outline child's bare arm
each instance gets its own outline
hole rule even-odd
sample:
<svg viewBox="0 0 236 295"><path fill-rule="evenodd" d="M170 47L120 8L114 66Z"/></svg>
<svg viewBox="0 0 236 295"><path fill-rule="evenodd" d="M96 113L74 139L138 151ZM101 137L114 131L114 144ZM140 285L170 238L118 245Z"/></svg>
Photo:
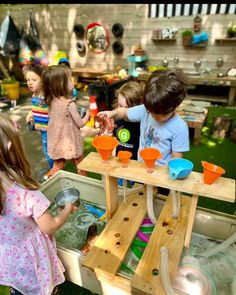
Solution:
<svg viewBox="0 0 236 295"><path fill-rule="evenodd" d="M109 118L113 118L115 120L122 119L128 121L128 109L126 108L119 108L109 111L103 111L98 113L98 116L102 116L100 117L107 116Z"/></svg>
<svg viewBox="0 0 236 295"><path fill-rule="evenodd" d="M69 112L72 117L73 120L76 125L80 128L84 127L88 121L90 117L89 110L87 112L84 118L81 118L81 117L77 109L76 103L75 102L71 102L73 103L70 103L68 108Z"/></svg>
<svg viewBox="0 0 236 295"><path fill-rule="evenodd" d="M174 158L183 158L183 153L181 152L172 152L171 157Z"/></svg>
<svg viewBox="0 0 236 295"><path fill-rule="evenodd" d="M54 217L50 214L49 210L46 210L39 218L35 220L41 231L46 234L52 234L59 230L61 226L65 223L67 219L70 214L71 213L79 209L78 208L69 203L67 204L66 204L64 209L61 210L59 214L55 217Z"/></svg>

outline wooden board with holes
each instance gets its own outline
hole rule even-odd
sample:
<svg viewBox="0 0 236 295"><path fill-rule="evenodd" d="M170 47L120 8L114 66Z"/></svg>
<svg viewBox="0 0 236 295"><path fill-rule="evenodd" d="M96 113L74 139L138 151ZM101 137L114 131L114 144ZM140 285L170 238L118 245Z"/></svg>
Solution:
<svg viewBox="0 0 236 295"><path fill-rule="evenodd" d="M115 276L132 242L135 237L144 217L145 217L147 212L146 203L146 194L144 193L141 195L138 193L128 197L125 203L121 204L116 213L113 217L108 223L103 231L97 239L89 252L83 261L83 265L101 273L102 272L110 276Z"/></svg>
<svg viewBox="0 0 236 295"><path fill-rule="evenodd" d="M168 264L170 279L172 282L176 274L182 251L187 227L190 209L191 198L184 196L181 197L181 207L180 214L176 220L171 217L172 213L171 198L172 197L168 196L151 236L136 270L131 282L132 294L136 294L135 289L139 294L166 295L162 286L160 275L160 248L163 246L168 249Z"/></svg>
<svg viewBox="0 0 236 295"><path fill-rule="evenodd" d="M235 202L235 181L236 180L222 177L219 178L211 185L204 184L203 179L203 173L196 172L192 171L188 177L188 178L180 180L171 180L168 174L168 168L166 167L154 166L154 173L148 173L144 163L134 160L130 160L128 168L122 168L120 161L117 157L111 157L107 164L103 164L99 154L95 152L91 152L79 165L79 169L85 170L115 177L122 178L156 186L167 188L191 194L193 193L198 195L229 202Z"/></svg>

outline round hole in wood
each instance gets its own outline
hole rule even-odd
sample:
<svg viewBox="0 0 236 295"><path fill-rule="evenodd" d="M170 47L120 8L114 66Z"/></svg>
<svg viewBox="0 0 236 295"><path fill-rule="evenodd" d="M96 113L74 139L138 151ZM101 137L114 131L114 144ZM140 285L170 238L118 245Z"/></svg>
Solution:
<svg viewBox="0 0 236 295"><path fill-rule="evenodd" d="M105 252L104 250L105 254L109 254L110 252L110 250L105 250Z"/></svg>
<svg viewBox="0 0 236 295"><path fill-rule="evenodd" d="M120 244L119 240L116 244L116 245L120 245Z"/></svg>
<svg viewBox="0 0 236 295"><path fill-rule="evenodd" d="M164 227L169 225L169 223L165 221L163 221L162 226Z"/></svg>
<svg viewBox="0 0 236 295"><path fill-rule="evenodd" d="M139 192L139 195L143 195L144 193L143 192Z"/></svg>
<svg viewBox="0 0 236 295"><path fill-rule="evenodd" d="M173 234L173 231L169 229L168 231L167 229L167 233L170 235Z"/></svg>
<svg viewBox="0 0 236 295"><path fill-rule="evenodd" d="M115 233L115 235L114 236L118 238L119 236L120 238L120 234L119 233Z"/></svg>
<svg viewBox="0 0 236 295"><path fill-rule="evenodd" d="M152 271L152 275L155 276L159 275L159 270L157 269L153 269Z"/></svg>
<svg viewBox="0 0 236 295"><path fill-rule="evenodd" d="M136 203L132 203L132 206L138 206L138 204Z"/></svg>
<svg viewBox="0 0 236 295"><path fill-rule="evenodd" d="M125 216L124 221L129 221L129 219L130 218L126 217Z"/></svg>

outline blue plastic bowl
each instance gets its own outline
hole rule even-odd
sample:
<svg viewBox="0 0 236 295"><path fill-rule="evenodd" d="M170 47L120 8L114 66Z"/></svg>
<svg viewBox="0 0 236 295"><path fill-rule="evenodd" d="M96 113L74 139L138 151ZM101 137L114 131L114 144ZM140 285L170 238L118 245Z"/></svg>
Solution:
<svg viewBox="0 0 236 295"><path fill-rule="evenodd" d="M171 160L168 162L169 171L169 174L170 178L175 179L183 179L189 176L194 166L192 162L186 159L180 158L176 158Z"/></svg>

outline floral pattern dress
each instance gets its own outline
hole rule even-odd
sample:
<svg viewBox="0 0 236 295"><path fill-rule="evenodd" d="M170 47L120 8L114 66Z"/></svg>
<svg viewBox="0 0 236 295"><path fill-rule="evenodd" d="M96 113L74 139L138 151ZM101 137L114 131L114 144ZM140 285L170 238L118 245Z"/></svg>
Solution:
<svg viewBox="0 0 236 295"><path fill-rule="evenodd" d="M41 216L49 206L50 202L39 190L35 191L26 189L13 182L6 195L3 205L3 211L0 217L0 285L12 286L13 288L26 295L47 295L51 294L55 286L61 284L65 280L63 272L66 271L57 255L56 244L54 236L48 235L41 232L35 220Z"/></svg>

